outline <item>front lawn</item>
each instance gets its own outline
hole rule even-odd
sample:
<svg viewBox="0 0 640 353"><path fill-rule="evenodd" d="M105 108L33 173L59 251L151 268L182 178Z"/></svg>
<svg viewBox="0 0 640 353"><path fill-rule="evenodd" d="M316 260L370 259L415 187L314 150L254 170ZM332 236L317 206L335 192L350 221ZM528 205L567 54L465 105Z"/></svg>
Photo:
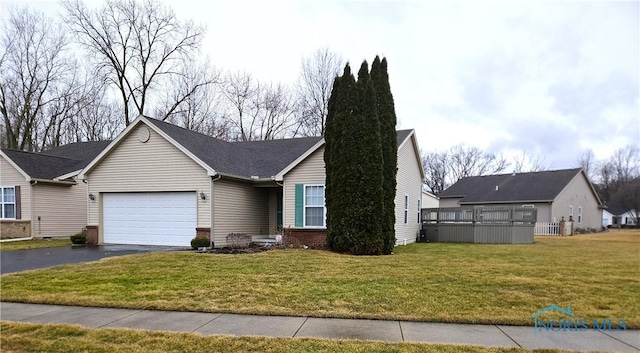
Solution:
<svg viewBox="0 0 640 353"><path fill-rule="evenodd" d="M378 257L341 255L323 251L301 250L276 250L247 255L218 255L187 252L160 252L110 258L94 263L70 265L2 276L0 298L4 301L132 308L234 313L353 318L363 318L470 323L532 325L532 314L552 304L565 308L570 305L574 315L587 319L626 319L628 328L640 328L640 232L636 230L560 238L537 238L533 245L497 245L428 243L395 248L395 255Z"/></svg>
<svg viewBox="0 0 640 353"><path fill-rule="evenodd" d="M17 241L4 242L0 242L0 251L11 251L32 249L41 248L57 247L66 246L71 246L72 244L69 238L62 239L37 239Z"/></svg>
<svg viewBox="0 0 640 353"><path fill-rule="evenodd" d="M524 353L528 350L511 348L493 348L473 346L410 343L389 343L353 340L333 340L254 337L204 336L193 333L175 333L120 329L88 329L70 325L42 325L0 322L0 345L5 352L29 352L33 351L55 353L94 352L115 353L119 352L132 353L155 352L257 352L278 353L301 352L334 352L338 353L365 352L435 352L460 353L464 352L479 353ZM552 350L541 350L538 352L557 353L566 351Z"/></svg>

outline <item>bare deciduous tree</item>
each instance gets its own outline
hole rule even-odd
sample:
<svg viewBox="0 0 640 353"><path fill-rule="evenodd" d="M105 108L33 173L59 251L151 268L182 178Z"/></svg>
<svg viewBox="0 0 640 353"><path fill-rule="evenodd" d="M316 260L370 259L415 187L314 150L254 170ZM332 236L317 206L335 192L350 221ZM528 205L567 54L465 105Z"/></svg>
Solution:
<svg viewBox="0 0 640 353"><path fill-rule="evenodd" d="M122 103L124 122L127 126L136 115L143 114L161 99L163 91L168 89L171 82L184 75L183 63L198 52L205 29L189 21L183 22L179 21L173 10L154 0L107 0L105 6L97 10L90 10L79 0L64 0L62 3L66 11L66 20L82 45L91 52L98 70L117 91ZM160 118L164 120L176 110L181 102L193 94L199 86L213 83L205 76L192 83L192 88L184 91Z"/></svg>
<svg viewBox="0 0 640 353"><path fill-rule="evenodd" d="M294 117L295 108L291 94L283 85L279 84L264 85L257 81L248 73L227 74L221 91L229 107L226 117L234 130L230 139L240 141L265 140L285 137L295 134L296 123Z"/></svg>
<svg viewBox="0 0 640 353"><path fill-rule="evenodd" d="M597 162L594 153L592 149L587 149L579 155L576 161L577 166L583 169L588 178L591 182L595 182L595 176L597 165L596 167Z"/></svg>
<svg viewBox="0 0 640 353"><path fill-rule="evenodd" d="M327 114L327 107L329 98L331 94L334 79L341 71L343 65L343 61L341 57L327 48L318 49L311 57L302 59L301 72L296 87L298 111L298 116L300 127L300 135L305 136L320 136L324 135L324 130Z"/></svg>
<svg viewBox="0 0 640 353"><path fill-rule="evenodd" d="M616 150L609 159L600 162L598 170L596 187L597 187L601 200L606 203L619 203L620 199L625 198L626 189L640 177L640 147L636 145L627 145Z"/></svg>
<svg viewBox="0 0 640 353"><path fill-rule="evenodd" d="M438 152L422 153L421 156L422 163L425 174L425 178L424 183L434 195L438 195L448 187L447 177L448 155L446 151Z"/></svg>
<svg viewBox="0 0 640 353"><path fill-rule="evenodd" d="M11 9L8 20L3 24L0 42L0 114L2 114L2 139L3 147L25 150L38 150L42 148L52 129L57 123L58 115L71 107L74 87L74 62L67 52L68 41L53 21L42 14L24 7Z"/></svg>
<svg viewBox="0 0 640 353"><path fill-rule="evenodd" d="M207 135L226 140L230 139L231 128L230 124L224 117L223 111L224 107L221 101L221 93L218 91L220 74L215 69L210 69L208 63L200 63L193 62L183 68L183 74L173 81L171 88L167 93L154 113L158 116L162 116L169 112L166 121L193 131L199 132ZM194 85L194 82L204 82L207 84Z"/></svg>
<svg viewBox="0 0 640 353"><path fill-rule="evenodd" d="M532 154L524 150L523 150L521 154L515 157L512 166L515 173L533 172L542 171L548 169L549 167L545 160L545 157L539 154Z"/></svg>
<svg viewBox="0 0 640 353"><path fill-rule="evenodd" d="M466 177L493 174L503 171L508 165L507 161L501 157L497 157L495 154L483 152L478 147L466 147L459 145L453 147L449 150L450 178L451 183Z"/></svg>
<svg viewBox="0 0 640 353"><path fill-rule="evenodd" d="M459 180L466 177L493 174L498 173L506 169L508 165L507 161L503 157L495 155L491 153L486 153L475 147L466 147L458 144L447 151L439 151L428 153L422 155L422 162L426 177L425 185L436 195Z"/></svg>

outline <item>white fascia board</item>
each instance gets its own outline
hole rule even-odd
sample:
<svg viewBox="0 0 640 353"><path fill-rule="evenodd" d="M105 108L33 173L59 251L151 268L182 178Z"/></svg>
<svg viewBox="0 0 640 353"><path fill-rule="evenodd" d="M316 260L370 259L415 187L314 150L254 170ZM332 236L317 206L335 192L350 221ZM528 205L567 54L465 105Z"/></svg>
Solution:
<svg viewBox="0 0 640 353"><path fill-rule="evenodd" d="M75 176L79 174L82 170L83 169L80 169L54 178L53 179L54 181L58 181L70 178Z"/></svg>
<svg viewBox="0 0 640 353"><path fill-rule="evenodd" d="M124 129L101 153L97 156L79 173L78 178L83 180L86 179L85 175L99 163L105 156L109 154L112 149L120 143L120 141L124 139L140 122L143 117L139 116Z"/></svg>
<svg viewBox="0 0 640 353"><path fill-rule="evenodd" d="M27 182L31 180L31 177L25 172L10 158L3 152L0 149L0 156L1 156L11 164L19 173L25 177L25 181L27 181Z"/></svg>

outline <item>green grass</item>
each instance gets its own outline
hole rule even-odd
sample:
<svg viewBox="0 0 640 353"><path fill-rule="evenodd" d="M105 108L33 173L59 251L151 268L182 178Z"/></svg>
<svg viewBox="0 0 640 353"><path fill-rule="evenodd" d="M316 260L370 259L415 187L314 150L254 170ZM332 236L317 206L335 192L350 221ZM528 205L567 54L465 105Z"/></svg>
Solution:
<svg viewBox="0 0 640 353"><path fill-rule="evenodd" d="M570 305L575 316L587 319L599 318L627 319L627 328L640 328L640 231L556 238L537 238L533 245L495 245L430 243L398 247L392 256L350 256L311 250L276 250L250 255L217 255L188 252L150 253L105 259L99 262L63 266L2 276L0 298L4 301L169 310L327 317L387 319L465 323L532 325L532 313L553 304L563 307Z"/></svg>
<svg viewBox="0 0 640 353"><path fill-rule="evenodd" d="M72 244L69 238L65 238L63 239L38 239L18 241L6 242L0 242L0 251L11 251L53 247L71 246Z"/></svg>
<svg viewBox="0 0 640 353"><path fill-rule="evenodd" d="M47 352L52 353L95 352L114 353L121 352L130 353L153 352L253 352L279 353L302 352L334 352L338 353L365 352L431 352L460 353L464 352L479 353L519 353L528 351L523 349L507 348L492 348L473 346L409 343L387 343L370 341L306 339L251 337L208 336L192 333L175 333L120 329L88 329L72 325L42 325L18 323L0 322L0 342L3 352ZM537 350L534 352L565 352L557 350Z"/></svg>

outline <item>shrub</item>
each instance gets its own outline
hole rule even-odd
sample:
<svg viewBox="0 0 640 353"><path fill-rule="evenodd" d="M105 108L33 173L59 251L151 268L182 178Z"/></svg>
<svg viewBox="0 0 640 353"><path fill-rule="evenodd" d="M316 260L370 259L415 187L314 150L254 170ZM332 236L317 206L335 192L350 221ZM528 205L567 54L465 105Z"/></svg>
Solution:
<svg viewBox="0 0 640 353"><path fill-rule="evenodd" d="M86 244L87 242L86 235L82 233L76 233L78 234L71 235L70 238L72 244Z"/></svg>
<svg viewBox="0 0 640 353"><path fill-rule="evenodd" d="M211 246L211 242L210 239L203 237L196 237L191 240L191 247L194 249L196 249L204 247L209 247Z"/></svg>

